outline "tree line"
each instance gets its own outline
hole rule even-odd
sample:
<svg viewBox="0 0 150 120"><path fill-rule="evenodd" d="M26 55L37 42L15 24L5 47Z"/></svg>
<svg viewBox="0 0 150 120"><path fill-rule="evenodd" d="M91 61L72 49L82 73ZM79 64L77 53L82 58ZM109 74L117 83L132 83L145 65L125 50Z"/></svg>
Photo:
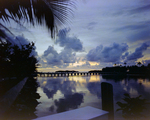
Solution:
<svg viewBox="0 0 150 120"><path fill-rule="evenodd" d="M135 65L129 66L121 66L107 67L102 69L102 72L108 72L117 73L121 73L136 74L144 74L149 75L150 69L150 63L146 66L142 65L139 63L137 64L140 66Z"/></svg>

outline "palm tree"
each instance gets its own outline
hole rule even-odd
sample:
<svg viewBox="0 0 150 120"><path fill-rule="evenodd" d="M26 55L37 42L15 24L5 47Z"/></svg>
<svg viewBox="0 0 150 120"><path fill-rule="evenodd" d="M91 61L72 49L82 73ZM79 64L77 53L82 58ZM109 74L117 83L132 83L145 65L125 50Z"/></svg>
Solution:
<svg viewBox="0 0 150 120"><path fill-rule="evenodd" d="M146 117L142 114L142 113L145 108L146 110L146 105L149 104L146 99L142 99L141 97L142 97L141 95L137 97L133 98L131 98L129 94L125 93L124 95L124 99L123 97L124 102L122 103L123 102L118 102L116 103L120 108L115 111L119 111L121 110L122 112L122 116L126 119L131 119L129 120L133 119L135 120Z"/></svg>
<svg viewBox="0 0 150 120"><path fill-rule="evenodd" d="M72 9L74 6L74 2L71 0L0 0L0 47L1 47L5 46L2 44L7 42L8 44L12 42L7 33L5 32L8 32L14 36L15 36L7 27L4 23L11 23L12 20L16 22L18 24L22 26L24 25L20 23L23 21L26 21L32 25L34 26L36 24L42 25L46 25L48 29L51 33L51 37L54 38L57 32L57 29L59 25L63 25L65 23L63 22L68 22L70 21L68 17L70 13L74 12L72 10ZM28 63L30 67L29 69L33 68L32 71L33 71L36 66L36 59L30 57L31 58L25 61L28 62ZM4 51L5 55L8 48L9 50L9 46L6 46L7 49ZM15 67L18 65L20 65L23 63L16 62L16 66ZM23 47L21 50L17 50L19 51L23 51ZM13 58L14 56L17 60L17 56L14 55ZM7 62L7 65L9 65L10 62ZM7 69L5 73L9 72L8 71ZM26 59L29 58L29 56L28 55ZM3 55L2 58L5 58ZM22 56L20 55L19 55L20 57ZM2 63L1 60L0 63ZM8 67L11 68L13 67ZM28 71L30 70L25 70ZM32 68L31 66L32 64Z"/></svg>
<svg viewBox="0 0 150 120"><path fill-rule="evenodd" d="M137 63L140 68L140 65L143 63L139 62Z"/></svg>
<svg viewBox="0 0 150 120"><path fill-rule="evenodd" d="M125 61L124 63L125 67L127 63Z"/></svg>
<svg viewBox="0 0 150 120"><path fill-rule="evenodd" d="M56 35L57 31L57 27L64 24L64 22L69 22L68 15L73 12L72 9L75 5L73 1L69 0L0 0L0 20L2 20L4 22L10 22L10 20L12 20L21 25L23 25L19 22L22 20L25 20L33 25L33 26L38 23L38 24L43 25L44 23L51 32L51 36L52 38ZM3 37L3 39L6 35L4 31L8 31L11 33L8 28L1 23L0 24L0 37Z"/></svg>

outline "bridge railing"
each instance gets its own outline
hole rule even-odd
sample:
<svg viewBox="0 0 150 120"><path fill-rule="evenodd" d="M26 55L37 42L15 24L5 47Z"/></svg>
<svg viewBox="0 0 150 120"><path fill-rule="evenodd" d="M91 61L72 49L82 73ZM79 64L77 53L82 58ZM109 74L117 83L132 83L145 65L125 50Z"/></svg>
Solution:
<svg viewBox="0 0 150 120"><path fill-rule="evenodd" d="M83 76L94 75L98 75L101 73L97 73L93 72L94 73L88 72L38 72L37 75L39 77L57 77L70 76L80 76L78 75Z"/></svg>

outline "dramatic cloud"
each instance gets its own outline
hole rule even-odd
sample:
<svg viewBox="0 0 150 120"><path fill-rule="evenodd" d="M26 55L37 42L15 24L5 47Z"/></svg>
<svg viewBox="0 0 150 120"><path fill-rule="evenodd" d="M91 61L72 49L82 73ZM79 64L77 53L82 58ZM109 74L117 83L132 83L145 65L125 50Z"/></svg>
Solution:
<svg viewBox="0 0 150 120"><path fill-rule="evenodd" d="M66 49L71 49L75 51L76 52L83 51L83 46L80 40L81 39L79 39L76 37L71 37L67 36L67 35L70 30L71 29L65 29L67 28L60 30L58 34L58 39L56 40L56 44L59 44L60 46L65 48Z"/></svg>
<svg viewBox="0 0 150 120"><path fill-rule="evenodd" d="M55 49L51 46L49 46L47 50L44 51L44 55L43 56L45 57L49 55L50 54L54 54L52 55L58 56L58 54L56 50L53 50Z"/></svg>
<svg viewBox="0 0 150 120"><path fill-rule="evenodd" d="M56 66L59 67L65 67L69 66L69 63L74 63L76 60L76 54L72 52L72 50L65 49L59 53L53 48L55 47L49 46L47 50L45 50L43 55L42 58L42 59L47 61L44 63L52 67Z"/></svg>
<svg viewBox="0 0 150 120"><path fill-rule="evenodd" d="M135 64L135 63L138 59L143 57L144 56L143 54L147 49L150 46L146 43L143 43L141 46L136 48L134 52L128 51L128 45L124 43L123 44L119 44L115 43L113 45L106 47L101 46L103 45L98 46L94 49L90 50L86 57L88 59L86 60L97 62L114 63L121 63L126 62L131 65ZM144 61L142 62L146 64L150 61L146 60L148 61Z"/></svg>
<svg viewBox="0 0 150 120"><path fill-rule="evenodd" d="M150 45L148 45L145 43L143 43L140 47L136 48L135 52L131 54L127 57L127 60L132 60L136 61L138 59L143 57L143 55L144 57L143 52L146 51L149 46Z"/></svg>
<svg viewBox="0 0 150 120"><path fill-rule="evenodd" d="M141 46L140 43L146 43L150 46L150 18L149 14L150 6L150 0L114 0L116 1L108 0L104 1L96 0L92 1L88 0L85 4L80 1L76 3L78 8L74 13L74 19L72 19L72 25L70 26L66 25L66 27L71 29L61 29L58 34L58 38L55 42L50 40L50 35L44 27L40 27L35 25L35 28L30 29L30 25L26 26L32 32L34 36L33 36L28 32L22 32L30 41L35 40L39 55L43 54L42 58L44 64L48 67L53 67L53 71L59 67L66 67L70 65L67 69L75 69L72 67L77 67L78 71L84 68L88 70L92 68L95 69L104 67L109 65L110 66L115 63L123 63L124 61L128 63L135 63L135 60L149 59L149 50L138 52L141 54L136 55L133 50L135 50ZM15 33L17 34L21 31L25 31L24 29L20 29L15 24L13 28L17 28ZM80 60L80 58L86 56L87 60ZM49 46L53 46L51 45L55 44L54 48L52 47L48 48L51 50L46 50ZM89 53L82 52L85 49ZM132 46L132 48L128 48L128 45ZM90 62L85 63L85 61L94 61ZM113 45L113 41L117 43ZM126 43L124 45L119 43ZM79 60L77 62L76 56ZM69 63L75 63L76 63L72 65ZM110 47L109 44L112 44ZM78 36L76 37L72 35ZM97 45L102 44L99 46ZM143 57L141 56L146 55ZM95 63L98 62L98 64Z"/></svg>
<svg viewBox="0 0 150 120"><path fill-rule="evenodd" d="M107 47L103 47L102 45L98 46L94 49L90 50L86 57L88 58L86 59L90 61L101 62L116 62L120 61L121 57L124 52L128 50L128 45L124 43L120 44L114 43L112 45Z"/></svg>
<svg viewBox="0 0 150 120"><path fill-rule="evenodd" d="M49 67L54 67L65 68L69 66L71 62L72 63L75 63L77 60L76 56L76 52L82 52L83 50L83 46L80 40L75 37L68 37L68 31L69 33L70 29L63 29L61 30L60 30L58 34L58 38L55 43L60 45L60 46L64 48L58 53L58 51L53 48L55 47L49 46L47 50L45 50L43 55L42 58L41 63L44 65L42 66Z"/></svg>
<svg viewBox="0 0 150 120"><path fill-rule="evenodd" d="M125 58L126 60L126 58L129 54L129 52L127 52L123 55L122 56L123 61Z"/></svg>
<svg viewBox="0 0 150 120"><path fill-rule="evenodd" d="M53 66L57 65L58 66L63 64L63 62L61 60L59 55L56 50L53 50L55 49L51 46L47 47L49 48L44 52L44 55L43 55L46 60L48 65L52 65Z"/></svg>
<svg viewBox="0 0 150 120"><path fill-rule="evenodd" d="M65 49L59 54L61 59L62 59L64 63L75 63L76 59L76 54L74 53L69 49Z"/></svg>

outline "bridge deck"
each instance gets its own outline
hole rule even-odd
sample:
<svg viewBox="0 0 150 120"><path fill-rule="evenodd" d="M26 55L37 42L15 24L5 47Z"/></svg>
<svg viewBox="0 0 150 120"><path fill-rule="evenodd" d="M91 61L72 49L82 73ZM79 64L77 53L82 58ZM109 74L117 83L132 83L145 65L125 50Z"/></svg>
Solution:
<svg viewBox="0 0 150 120"><path fill-rule="evenodd" d="M68 76L72 76L85 75L83 76L88 75L97 75L101 73L94 73L84 72L80 72L70 73L72 72L69 73L65 72L67 73L62 72L64 73L56 73L58 72L52 73L46 73L42 72L40 73L41 72L37 73L37 76L40 77L57 77Z"/></svg>

